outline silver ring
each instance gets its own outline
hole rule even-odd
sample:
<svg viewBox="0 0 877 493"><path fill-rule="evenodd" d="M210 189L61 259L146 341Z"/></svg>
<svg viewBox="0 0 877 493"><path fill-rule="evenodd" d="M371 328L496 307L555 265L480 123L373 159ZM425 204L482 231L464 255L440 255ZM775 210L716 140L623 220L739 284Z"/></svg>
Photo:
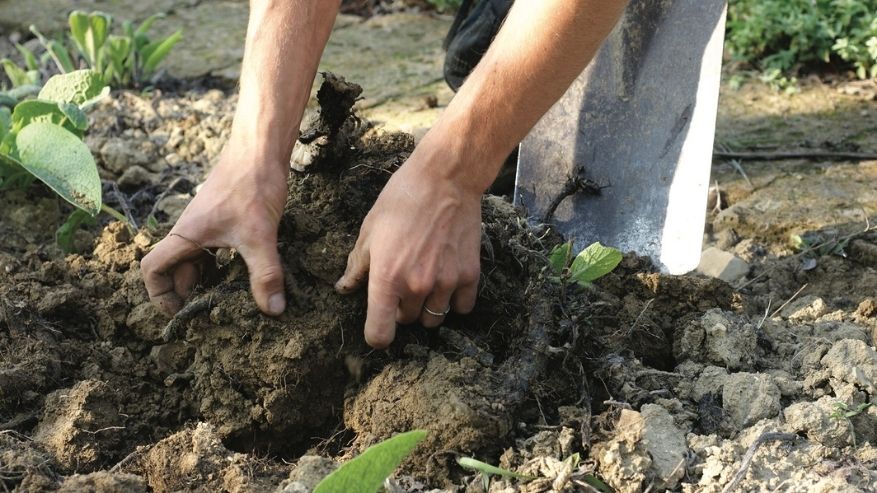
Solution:
<svg viewBox="0 0 877 493"><path fill-rule="evenodd" d="M438 317L445 317L450 311L450 306L449 306L442 312L437 312L433 311L430 309L425 305L423 307L423 311L424 311L429 314Z"/></svg>

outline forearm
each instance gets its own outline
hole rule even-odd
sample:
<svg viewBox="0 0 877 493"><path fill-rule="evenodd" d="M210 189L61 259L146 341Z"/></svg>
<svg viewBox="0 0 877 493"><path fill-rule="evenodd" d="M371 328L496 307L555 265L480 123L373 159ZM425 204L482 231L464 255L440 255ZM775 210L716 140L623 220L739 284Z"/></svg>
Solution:
<svg viewBox="0 0 877 493"><path fill-rule="evenodd" d="M458 146L471 155L466 161L477 165L459 169L449 166L443 172L482 191L490 185L506 157L542 116L561 96L589 62L620 16L628 0L517 0L503 26L487 53L463 85L431 132L433 138L443 139L445 146Z"/></svg>
<svg viewBox="0 0 877 493"><path fill-rule="evenodd" d="M233 143L244 147L253 159L247 161L269 166L287 166L321 55L329 37L341 0L251 0L245 52L241 74L239 99L231 136Z"/></svg>

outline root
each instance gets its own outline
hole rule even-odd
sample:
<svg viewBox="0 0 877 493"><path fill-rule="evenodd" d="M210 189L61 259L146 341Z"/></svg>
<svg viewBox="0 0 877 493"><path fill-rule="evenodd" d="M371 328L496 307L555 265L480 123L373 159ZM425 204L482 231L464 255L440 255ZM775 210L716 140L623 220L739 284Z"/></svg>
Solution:
<svg viewBox="0 0 877 493"><path fill-rule="evenodd" d="M202 312L210 310L215 305L214 300L214 296L215 292L209 292L193 300L182 308L165 327L161 335L163 341L166 342L182 337L185 325Z"/></svg>
<svg viewBox="0 0 877 493"><path fill-rule="evenodd" d="M768 432L761 435L751 444L743 458L742 464L731 480L722 491L722 493L731 493L737 486L744 477L758 448L764 443L770 441L795 441L800 437L793 433L788 433Z"/></svg>

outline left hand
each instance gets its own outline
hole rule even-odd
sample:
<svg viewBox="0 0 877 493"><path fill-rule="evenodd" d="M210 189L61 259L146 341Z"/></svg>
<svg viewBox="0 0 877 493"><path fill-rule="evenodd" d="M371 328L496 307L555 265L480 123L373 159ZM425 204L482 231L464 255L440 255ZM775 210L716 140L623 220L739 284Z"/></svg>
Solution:
<svg viewBox="0 0 877 493"><path fill-rule="evenodd" d="M360 287L368 277L368 309L365 331L366 342L376 348L385 348L394 340L397 323L406 324L420 320L425 327L436 327L441 324L448 309L461 314L470 312L475 304L480 273L481 214L481 192L442 172L452 166L441 168L454 158L447 148L430 144L426 137L403 166L392 176L363 222L357 242L349 256L345 273L335 284L340 293L348 293Z"/></svg>

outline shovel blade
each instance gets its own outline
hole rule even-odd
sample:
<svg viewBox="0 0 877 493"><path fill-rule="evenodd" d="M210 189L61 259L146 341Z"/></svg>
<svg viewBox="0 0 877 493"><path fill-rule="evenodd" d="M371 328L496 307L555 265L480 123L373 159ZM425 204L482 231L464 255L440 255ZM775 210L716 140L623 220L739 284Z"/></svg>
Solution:
<svg viewBox="0 0 877 493"><path fill-rule="evenodd" d="M648 256L665 272L680 274L696 268L700 258L719 92L726 6L725 0L633 0L597 55L560 100L544 116L521 144L515 188L515 203L527 209L531 221L541 222L571 177L587 178L600 192L581 191L562 200L547 220L580 248L595 241Z"/></svg>

